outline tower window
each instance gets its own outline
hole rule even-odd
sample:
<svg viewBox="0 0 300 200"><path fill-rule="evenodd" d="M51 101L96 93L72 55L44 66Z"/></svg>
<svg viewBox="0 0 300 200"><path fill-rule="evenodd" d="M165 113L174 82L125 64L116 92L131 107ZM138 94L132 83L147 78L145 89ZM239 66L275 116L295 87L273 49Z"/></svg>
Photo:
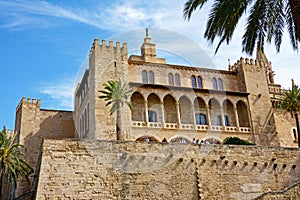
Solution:
<svg viewBox="0 0 300 200"><path fill-rule="evenodd" d="M219 90L223 90L223 86L222 79L219 78L218 81L218 88Z"/></svg>
<svg viewBox="0 0 300 200"><path fill-rule="evenodd" d="M168 74L168 79L169 85L174 85L174 81L173 74L171 73Z"/></svg>
<svg viewBox="0 0 300 200"><path fill-rule="evenodd" d="M191 77L192 87L195 88L197 87L196 80L195 76L193 76Z"/></svg>
<svg viewBox="0 0 300 200"><path fill-rule="evenodd" d="M148 83L147 71L142 71L142 82L144 83Z"/></svg>
<svg viewBox="0 0 300 200"><path fill-rule="evenodd" d="M148 113L148 121L151 122L157 122L157 117L156 112L152 111L149 110Z"/></svg>
<svg viewBox="0 0 300 200"><path fill-rule="evenodd" d="M175 75L175 84L176 86L180 86L180 76L177 72Z"/></svg>
<svg viewBox="0 0 300 200"><path fill-rule="evenodd" d="M218 89L217 82L216 78L214 78L212 79L213 89L217 90Z"/></svg>
<svg viewBox="0 0 300 200"><path fill-rule="evenodd" d="M198 86L198 88L202 89L203 88L202 81L201 77L199 75L197 78Z"/></svg>
<svg viewBox="0 0 300 200"><path fill-rule="evenodd" d="M292 129L293 139L294 141L298 141L297 132L297 130L294 126Z"/></svg>
<svg viewBox="0 0 300 200"><path fill-rule="evenodd" d="M149 82L150 84L154 84L154 74L151 70L149 73Z"/></svg>
<svg viewBox="0 0 300 200"><path fill-rule="evenodd" d="M202 114L195 114L196 124L201 125L206 125L207 124L206 119L206 115Z"/></svg>
<svg viewBox="0 0 300 200"><path fill-rule="evenodd" d="M230 126L228 116L224 116L224 120L225 126Z"/></svg>

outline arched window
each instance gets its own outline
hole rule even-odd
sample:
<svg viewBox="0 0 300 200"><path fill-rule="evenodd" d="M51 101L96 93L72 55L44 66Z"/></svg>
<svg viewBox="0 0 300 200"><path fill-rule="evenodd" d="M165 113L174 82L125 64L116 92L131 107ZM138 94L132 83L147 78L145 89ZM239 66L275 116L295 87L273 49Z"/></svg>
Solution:
<svg viewBox="0 0 300 200"><path fill-rule="evenodd" d="M149 71L149 82L150 84L154 84L154 73L151 71Z"/></svg>
<svg viewBox="0 0 300 200"><path fill-rule="evenodd" d="M192 87L195 88L197 87L196 79L195 76L193 76L191 77Z"/></svg>
<svg viewBox="0 0 300 200"><path fill-rule="evenodd" d="M148 83L148 80L147 71L142 71L142 82L144 83Z"/></svg>
<svg viewBox="0 0 300 200"><path fill-rule="evenodd" d="M177 72L175 75L175 84L176 86L180 86L180 76Z"/></svg>
<svg viewBox="0 0 300 200"><path fill-rule="evenodd" d="M168 79L169 85L174 85L174 81L173 74L171 73L168 74Z"/></svg>
<svg viewBox="0 0 300 200"><path fill-rule="evenodd" d="M218 88L216 78L214 78L212 79L213 89L217 90Z"/></svg>
<svg viewBox="0 0 300 200"><path fill-rule="evenodd" d="M203 88L202 81L201 77L199 75L197 78L198 86L198 88L202 89Z"/></svg>
<svg viewBox="0 0 300 200"><path fill-rule="evenodd" d="M151 122L157 122L157 117L156 112L149 110L148 113L148 121Z"/></svg>
<svg viewBox="0 0 300 200"><path fill-rule="evenodd" d="M206 115L202 114L195 114L196 124L201 125L206 125L207 124L206 119Z"/></svg>
<svg viewBox="0 0 300 200"><path fill-rule="evenodd" d="M219 78L218 81L218 88L219 90L223 90L223 86L222 79Z"/></svg>

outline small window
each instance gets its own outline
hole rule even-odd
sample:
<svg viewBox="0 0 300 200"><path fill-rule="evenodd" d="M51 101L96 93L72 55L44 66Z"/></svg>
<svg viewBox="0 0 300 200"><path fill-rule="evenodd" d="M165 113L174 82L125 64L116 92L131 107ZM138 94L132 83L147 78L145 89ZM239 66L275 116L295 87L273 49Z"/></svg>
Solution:
<svg viewBox="0 0 300 200"><path fill-rule="evenodd" d="M196 124L199 125L207 125L206 119L206 115L202 114L195 114Z"/></svg>
<svg viewBox="0 0 300 200"><path fill-rule="evenodd" d="M147 71L142 71L142 82L144 83L148 83Z"/></svg>
<svg viewBox="0 0 300 200"><path fill-rule="evenodd" d="M202 89L203 88L202 81L201 77L199 75L197 78L198 86L198 88Z"/></svg>
<svg viewBox="0 0 300 200"><path fill-rule="evenodd" d="M292 129L293 139L294 141L298 141L297 132L297 130L294 126Z"/></svg>
<svg viewBox="0 0 300 200"><path fill-rule="evenodd" d="M215 78L212 79L213 89L217 90L218 89L217 82Z"/></svg>
<svg viewBox="0 0 300 200"><path fill-rule="evenodd" d="M149 73L149 82L150 84L154 84L154 74L151 70Z"/></svg>
<svg viewBox="0 0 300 200"><path fill-rule="evenodd" d="M156 112L152 111L148 111L148 121L151 122L157 122L157 117Z"/></svg>
<svg viewBox="0 0 300 200"><path fill-rule="evenodd" d="M175 84L176 86L180 86L180 76L177 72L175 75Z"/></svg>
<svg viewBox="0 0 300 200"><path fill-rule="evenodd" d="M228 116L224 116L224 120L225 126L230 126Z"/></svg>
<svg viewBox="0 0 300 200"><path fill-rule="evenodd" d="M174 81L173 74L171 73L169 73L168 76L169 85L174 85Z"/></svg>
<svg viewBox="0 0 300 200"><path fill-rule="evenodd" d="M195 88L197 87L196 80L195 76L193 76L191 77L192 87Z"/></svg>
<svg viewBox="0 0 300 200"><path fill-rule="evenodd" d="M223 90L223 86L222 79L219 78L218 81L218 88L219 90Z"/></svg>

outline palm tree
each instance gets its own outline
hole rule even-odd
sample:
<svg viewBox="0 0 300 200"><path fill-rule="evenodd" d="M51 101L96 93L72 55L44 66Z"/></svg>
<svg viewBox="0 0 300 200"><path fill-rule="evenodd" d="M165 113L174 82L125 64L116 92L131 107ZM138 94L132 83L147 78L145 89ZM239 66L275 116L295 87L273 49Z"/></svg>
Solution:
<svg viewBox="0 0 300 200"><path fill-rule="evenodd" d="M282 101L279 105L279 108L281 108L289 112L295 117L296 125L298 136L297 135L298 143L298 147L300 147L300 133L299 120L299 116L298 116L300 109L300 90L297 85L293 85L291 90L285 92L285 95Z"/></svg>
<svg viewBox="0 0 300 200"><path fill-rule="evenodd" d="M128 96L132 93L132 90L127 89L127 85L125 84L122 85L121 80L116 81L112 80L111 80L104 84L103 83L104 89L105 90L98 91L104 94L98 97L107 101L106 106L111 105L110 114L112 115L115 111L117 112L116 121L116 132L117 140L121 140L121 129L120 131L121 123L121 108L125 103L131 110L131 103L127 100Z"/></svg>
<svg viewBox="0 0 300 200"><path fill-rule="evenodd" d="M16 143L14 143L16 135L15 134L11 135L7 135L6 129L4 127L0 134L0 177L0 185L1 183L0 190L0 199L3 199L4 195L3 197L2 191L5 181L8 181L9 184L12 183L16 186L17 186L17 182L18 178L25 177L28 181L28 176L33 172L33 168L25 161L25 155L21 150L24 146L20 144Z"/></svg>
<svg viewBox="0 0 300 200"><path fill-rule="evenodd" d="M192 14L197 8L201 9L207 2L213 2L212 8L209 15L204 36L209 42L213 43L216 37L221 38L217 46L215 53L217 52L220 46L224 41L228 44L232 38L236 26L243 15L248 13L246 28L243 37L242 43L243 51L252 55L256 44L258 44L260 48L263 48L265 41L270 42L274 39L277 52L279 52L282 40L282 37L285 25L289 33L290 40L293 50L298 50L298 43L300 40L300 0L234 0L216 0L212 1L206 0L189 0L185 3L183 12L184 18L189 20Z"/></svg>

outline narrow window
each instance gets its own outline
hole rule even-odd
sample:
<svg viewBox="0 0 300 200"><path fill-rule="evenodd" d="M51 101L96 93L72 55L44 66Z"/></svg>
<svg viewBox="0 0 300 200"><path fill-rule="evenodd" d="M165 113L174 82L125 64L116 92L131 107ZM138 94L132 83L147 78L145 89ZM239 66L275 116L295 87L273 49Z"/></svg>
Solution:
<svg viewBox="0 0 300 200"><path fill-rule="evenodd" d="M224 116L225 127L226 126L230 126L228 118L228 116Z"/></svg>
<svg viewBox="0 0 300 200"><path fill-rule="evenodd" d="M193 76L191 77L192 87L195 88L197 87L196 80L195 76Z"/></svg>
<svg viewBox="0 0 300 200"><path fill-rule="evenodd" d="M222 126L222 120L221 115L218 115L217 118L217 126Z"/></svg>
<svg viewBox="0 0 300 200"><path fill-rule="evenodd" d="M150 84L154 84L154 74L151 70L149 73L149 82Z"/></svg>
<svg viewBox="0 0 300 200"><path fill-rule="evenodd" d="M152 111L148 111L148 121L151 122L157 122L157 117L156 112Z"/></svg>
<svg viewBox="0 0 300 200"><path fill-rule="evenodd" d="M142 82L144 83L148 83L147 71L142 71Z"/></svg>
<svg viewBox="0 0 300 200"><path fill-rule="evenodd" d="M296 128L292 128L293 137L294 141L297 141L298 140L297 133L297 129Z"/></svg>
<svg viewBox="0 0 300 200"><path fill-rule="evenodd" d="M176 86L180 86L180 76L177 72L175 75L175 84Z"/></svg>
<svg viewBox="0 0 300 200"><path fill-rule="evenodd" d="M218 81L218 88L219 90L223 90L223 86L222 79L219 78Z"/></svg>
<svg viewBox="0 0 300 200"><path fill-rule="evenodd" d="M206 125L207 124L206 119L206 115L202 114L195 114L196 124L201 125Z"/></svg>
<svg viewBox="0 0 300 200"><path fill-rule="evenodd" d="M201 77L199 75L197 78L198 86L198 88L202 89L203 88L202 81Z"/></svg>
<svg viewBox="0 0 300 200"><path fill-rule="evenodd" d="M215 78L212 79L213 89L217 90L218 89L217 84L217 82Z"/></svg>
<svg viewBox="0 0 300 200"><path fill-rule="evenodd" d="M171 73L169 73L168 76L169 85L174 85L174 81L173 74Z"/></svg>

